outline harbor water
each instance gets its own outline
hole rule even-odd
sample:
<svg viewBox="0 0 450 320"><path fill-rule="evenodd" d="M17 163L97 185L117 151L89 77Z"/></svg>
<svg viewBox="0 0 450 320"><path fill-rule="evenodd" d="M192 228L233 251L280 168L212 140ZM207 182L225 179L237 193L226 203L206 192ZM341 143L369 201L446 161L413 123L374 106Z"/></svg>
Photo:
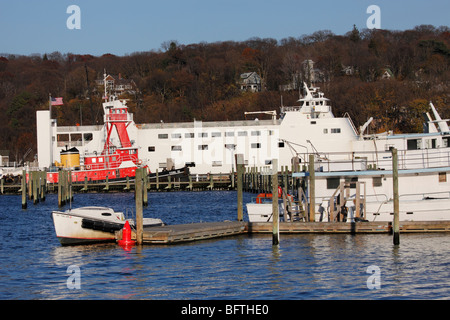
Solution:
<svg viewBox="0 0 450 320"><path fill-rule="evenodd" d="M272 235L242 235L175 245L147 245L127 251L114 243L110 244L62 247L56 237L50 211L58 209L56 195L50 193L45 201L35 205L29 200L27 210L21 209L21 196L0 195L0 300L61 299L103 299L226 300L309 300L364 299L370 300L393 299L450 299L450 234L401 234L400 246L394 246L391 235L366 235L328 234L280 235L280 246L272 246ZM149 193L149 206L144 209L144 217L160 218L168 224L196 223L213 221L236 220L237 213L236 191L206 191L202 192L169 192ZM75 194L72 206L111 206L117 211L129 211L134 209L134 193L100 193L96 194ZM254 194L244 193L244 203L249 202Z"/></svg>

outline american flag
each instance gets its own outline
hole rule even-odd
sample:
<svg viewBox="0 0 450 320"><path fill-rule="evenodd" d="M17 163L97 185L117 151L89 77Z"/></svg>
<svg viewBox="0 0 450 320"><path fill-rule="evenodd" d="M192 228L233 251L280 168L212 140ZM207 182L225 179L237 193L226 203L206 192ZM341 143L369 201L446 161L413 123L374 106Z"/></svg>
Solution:
<svg viewBox="0 0 450 320"><path fill-rule="evenodd" d="M63 99L62 97L54 98L52 96L51 100L51 104L52 106L56 106L63 105Z"/></svg>

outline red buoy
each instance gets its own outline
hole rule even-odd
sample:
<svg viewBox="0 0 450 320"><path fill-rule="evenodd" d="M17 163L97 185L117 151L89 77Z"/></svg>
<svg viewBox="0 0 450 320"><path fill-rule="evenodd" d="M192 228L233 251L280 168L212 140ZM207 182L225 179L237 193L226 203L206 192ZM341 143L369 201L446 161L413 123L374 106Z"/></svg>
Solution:
<svg viewBox="0 0 450 320"><path fill-rule="evenodd" d="M136 241L132 240L131 239L131 229L128 221L126 221L124 226L122 230L122 240L118 240L118 244L121 246L130 246L134 245Z"/></svg>

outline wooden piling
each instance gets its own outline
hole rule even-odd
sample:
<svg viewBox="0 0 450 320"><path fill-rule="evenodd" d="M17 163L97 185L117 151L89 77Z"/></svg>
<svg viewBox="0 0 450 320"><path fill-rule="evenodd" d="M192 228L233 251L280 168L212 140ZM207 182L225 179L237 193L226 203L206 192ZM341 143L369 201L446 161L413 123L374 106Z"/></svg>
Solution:
<svg viewBox="0 0 450 320"><path fill-rule="evenodd" d="M309 211L309 219L310 223L315 221L315 176L314 159L314 155L310 153L309 158L309 194L310 198Z"/></svg>
<svg viewBox="0 0 450 320"><path fill-rule="evenodd" d="M272 235L272 241L273 245L278 245L279 243L279 220L278 197L278 159L273 159L272 162L272 210L273 214L272 218L273 220Z"/></svg>
<svg viewBox="0 0 450 320"><path fill-rule="evenodd" d="M400 241L399 230L399 206L398 173L398 153L396 148L392 148L392 153L393 187L393 193L394 201L393 206L394 206L393 229L393 244L395 245L399 245Z"/></svg>
<svg viewBox="0 0 450 320"><path fill-rule="evenodd" d="M142 184L143 194L143 206L147 207L148 205L148 177L145 171L147 170L145 168L141 168L142 176L142 180L143 186Z"/></svg>
<svg viewBox="0 0 450 320"><path fill-rule="evenodd" d="M135 176L135 194L136 216L136 240L138 245L142 245L143 241L143 180L142 182L143 177L143 173L142 169L136 169Z"/></svg>
<svg viewBox="0 0 450 320"><path fill-rule="evenodd" d="M26 209L27 207L27 189L26 176L26 172L24 169L22 172L21 188L22 194L22 209Z"/></svg>
<svg viewBox="0 0 450 320"><path fill-rule="evenodd" d="M239 221L243 221L243 175L245 171L244 155L242 154L236 154L235 157L237 172L237 210L238 215L237 220Z"/></svg>

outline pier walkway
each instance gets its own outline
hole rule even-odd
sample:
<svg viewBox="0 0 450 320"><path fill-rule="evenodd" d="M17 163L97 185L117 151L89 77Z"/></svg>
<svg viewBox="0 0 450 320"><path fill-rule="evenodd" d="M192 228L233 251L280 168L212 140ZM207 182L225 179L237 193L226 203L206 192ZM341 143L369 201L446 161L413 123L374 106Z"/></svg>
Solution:
<svg viewBox="0 0 450 320"><path fill-rule="evenodd" d="M144 228L143 235L143 244L175 244L222 237L249 234L272 234L273 222L263 222L253 223L238 221L225 221L223 222L210 222L161 226ZM280 234L365 234L369 233L376 234L392 234L392 222L358 222L354 223L344 222L280 222L279 225ZM400 222L400 233L413 233L446 232L450 232L450 221L413 221L409 222ZM117 241L122 239L122 231L117 231L116 236ZM131 239L136 240L136 235L133 230Z"/></svg>

